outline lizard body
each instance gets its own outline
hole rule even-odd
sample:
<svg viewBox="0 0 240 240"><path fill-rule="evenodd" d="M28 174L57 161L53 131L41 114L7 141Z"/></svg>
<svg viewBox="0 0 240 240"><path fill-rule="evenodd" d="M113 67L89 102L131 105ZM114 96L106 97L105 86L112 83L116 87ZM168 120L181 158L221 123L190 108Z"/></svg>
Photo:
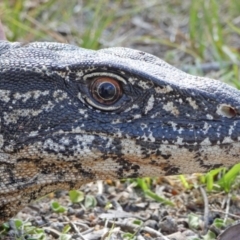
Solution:
<svg viewBox="0 0 240 240"><path fill-rule="evenodd" d="M1 41L0 48L0 223L15 215L17 211L35 199L55 190L77 188L84 183L99 179L112 179L143 176L155 176L208 171L213 168L232 165L239 162L240 136L240 91L219 81L189 75L175 68L154 56L143 52L125 48L112 48L96 51L83 49L66 44L54 43L33 43L25 45Z"/></svg>

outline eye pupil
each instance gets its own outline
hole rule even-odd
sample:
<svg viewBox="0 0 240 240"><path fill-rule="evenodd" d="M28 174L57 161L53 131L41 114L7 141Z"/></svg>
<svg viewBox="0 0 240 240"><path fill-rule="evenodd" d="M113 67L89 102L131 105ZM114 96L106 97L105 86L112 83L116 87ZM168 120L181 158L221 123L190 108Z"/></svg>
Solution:
<svg viewBox="0 0 240 240"><path fill-rule="evenodd" d="M90 84L90 91L94 101L97 103L110 106L111 105L115 103L121 98L122 94L122 90L121 85L119 81L113 78L109 77L100 77L98 78L93 80Z"/></svg>
<svg viewBox="0 0 240 240"><path fill-rule="evenodd" d="M100 97L105 100L110 100L114 98L116 94L116 88L113 83L108 82L105 82L101 83L98 87L97 92L99 96Z"/></svg>

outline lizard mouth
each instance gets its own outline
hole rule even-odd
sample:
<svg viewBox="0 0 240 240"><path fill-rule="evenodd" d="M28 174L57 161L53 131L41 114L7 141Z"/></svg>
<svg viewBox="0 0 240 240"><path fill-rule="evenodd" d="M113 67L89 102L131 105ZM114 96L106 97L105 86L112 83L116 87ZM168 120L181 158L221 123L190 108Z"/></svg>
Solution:
<svg viewBox="0 0 240 240"><path fill-rule="evenodd" d="M86 136L86 138L95 137L100 139L112 141L114 140L118 140L122 142L127 141L135 142L136 144L144 147L146 144L152 148L150 149L156 149L162 145L169 146L176 145L184 148L206 146L227 146L240 141L240 136L238 136L234 129L238 128L238 121L234 121L231 127L226 131L229 134L221 135L217 131L219 127L219 122L208 120L204 124L196 122L192 123L187 123L179 122L178 126L169 124L170 122L166 125L162 124L155 128L155 135L153 135L154 127L152 131L146 133L141 136L136 136L127 132L121 131L112 131L110 135L106 132L93 131L89 132L79 126L66 131L60 130L57 131L53 129L46 135L44 132L36 132L38 131L31 132L26 136L21 138L21 142L16 144L20 146L28 144L31 145L31 143L51 139L62 142L63 145L68 148L67 142L72 141L71 139L78 137ZM224 114L230 114L228 110L232 111L230 107L227 109L223 106L223 111L227 110ZM225 126L226 122L221 122L221 129L225 131ZM232 120L228 118L225 118L227 122ZM213 125L216 124L216 127Z"/></svg>

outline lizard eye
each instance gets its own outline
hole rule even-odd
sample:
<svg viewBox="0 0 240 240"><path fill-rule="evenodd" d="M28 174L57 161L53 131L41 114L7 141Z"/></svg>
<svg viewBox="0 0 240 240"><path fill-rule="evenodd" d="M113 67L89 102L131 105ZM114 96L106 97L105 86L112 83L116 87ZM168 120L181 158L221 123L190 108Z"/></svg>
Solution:
<svg viewBox="0 0 240 240"><path fill-rule="evenodd" d="M90 87L91 93L93 98L98 102L105 105L109 105L115 103L122 95L122 90L119 81L115 80L114 78L106 77L101 77L94 80L93 81Z"/></svg>

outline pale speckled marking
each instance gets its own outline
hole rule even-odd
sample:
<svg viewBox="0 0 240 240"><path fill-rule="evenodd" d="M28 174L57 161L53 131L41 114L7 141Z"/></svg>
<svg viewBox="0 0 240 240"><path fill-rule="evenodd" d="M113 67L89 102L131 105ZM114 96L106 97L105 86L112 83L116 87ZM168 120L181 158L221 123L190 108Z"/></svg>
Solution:
<svg viewBox="0 0 240 240"><path fill-rule="evenodd" d="M139 105L135 104L133 104L131 109L139 109Z"/></svg>
<svg viewBox="0 0 240 240"><path fill-rule="evenodd" d="M148 128L147 124L143 123L140 125L140 126L142 130L147 129Z"/></svg>
<svg viewBox="0 0 240 240"><path fill-rule="evenodd" d="M234 142L232 138L231 140L231 137L227 136L225 137L224 138L222 142L222 144L226 144L229 143L227 144L232 143Z"/></svg>
<svg viewBox="0 0 240 240"><path fill-rule="evenodd" d="M237 124L237 121L235 121L234 120L233 125L232 124L229 128L228 134L231 136L234 131Z"/></svg>
<svg viewBox="0 0 240 240"><path fill-rule="evenodd" d="M7 125L11 123L12 123L16 124L20 116L21 117L32 116L36 116L40 114L43 111L41 110L36 110L34 111L31 109L32 110L28 109L18 109L20 110L15 110L10 113L4 112L3 113L3 118L6 125L7 123Z"/></svg>
<svg viewBox="0 0 240 240"><path fill-rule="evenodd" d="M177 141L175 141L175 144L179 145L183 145L183 141L184 139L180 137L177 137Z"/></svg>
<svg viewBox="0 0 240 240"><path fill-rule="evenodd" d="M26 102L29 98L33 97L32 98L36 100L41 96L48 96L49 92L49 90L42 91L38 90L34 90L36 91L30 91L23 93L16 92L13 96L14 98L13 102L15 100L20 100L20 99L24 102Z"/></svg>
<svg viewBox="0 0 240 240"><path fill-rule="evenodd" d="M133 116L133 119L138 119L142 117L142 115L141 114L137 114Z"/></svg>
<svg viewBox="0 0 240 240"><path fill-rule="evenodd" d="M152 84L148 84L151 82L147 83L146 81L143 81L141 80L137 82L139 86L145 90L146 90L152 87L154 85Z"/></svg>
<svg viewBox="0 0 240 240"><path fill-rule="evenodd" d="M202 129L204 134L207 134L209 129L211 128L211 125L206 122L204 122L204 125Z"/></svg>
<svg viewBox="0 0 240 240"><path fill-rule="evenodd" d="M142 140L148 142L155 142L156 139L153 137L153 133L149 130L149 132L147 134L145 133L142 135L138 137L137 138L137 139Z"/></svg>
<svg viewBox="0 0 240 240"><path fill-rule="evenodd" d="M136 109L140 108L135 106L137 105L133 105L133 106L125 109L124 112L126 112L124 113L129 112L134 109ZM140 117L143 115L139 114L135 114L133 117L133 119L138 119L139 117L140 115Z"/></svg>
<svg viewBox="0 0 240 240"><path fill-rule="evenodd" d="M84 115L87 111L87 109L79 109L79 113Z"/></svg>
<svg viewBox="0 0 240 240"><path fill-rule="evenodd" d="M155 87L156 94L157 93L161 93L165 94L170 92L173 91L172 87L168 85L161 88L159 87Z"/></svg>
<svg viewBox="0 0 240 240"><path fill-rule="evenodd" d="M213 118L213 116L209 114L206 115L207 119L212 120Z"/></svg>
<svg viewBox="0 0 240 240"><path fill-rule="evenodd" d="M62 137L59 141L59 143L64 145L67 146L70 144L69 138L65 137Z"/></svg>
<svg viewBox="0 0 240 240"><path fill-rule="evenodd" d="M137 80L130 77L128 78L129 84L130 82L133 86L134 85L136 81Z"/></svg>
<svg viewBox="0 0 240 240"><path fill-rule="evenodd" d="M122 140L121 143L122 148L121 153L125 156L129 155L130 156L134 156L138 157L142 155L142 153L141 146L137 145L136 142L130 139L124 139L126 140Z"/></svg>
<svg viewBox="0 0 240 240"><path fill-rule="evenodd" d="M53 96L57 103L64 100L65 99L69 98L68 97L67 93L62 91L63 90L57 90L53 92Z"/></svg>
<svg viewBox="0 0 240 240"><path fill-rule="evenodd" d="M6 103L8 103L10 99L10 95L11 91L7 90L0 90L0 101L2 101Z"/></svg>
<svg viewBox="0 0 240 240"><path fill-rule="evenodd" d="M65 79L68 73L65 71L59 71L57 72L56 73L56 74L64 79ZM41 72L41 71L40 70L40 72Z"/></svg>
<svg viewBox="0 0 240 240"><path fill-rule="evenodd" d="M171 121L167 122L170 124L171 124L172 127L174 131L177 131L177 127L176 129L177 124L175 122Z"/></svg>
<svg viewBox="0 0 240 240"><path fill-rule="evenodd" d="M79 91L78 95L77 95L79 100L83 103L85 103L85 102L80 92ZM90 108L92 107L90 106L89 106Z"/></svg>
<svg viewBox="0 0 240 240"><path fill-rule="evenodd" d="M181 105L183 102L184 101L180 98L179 97L178 101Z"/></svg>
<svg viewBox="0 0 240 240"><path fill-rule="evenodd" d="M198 109L198 105L197 105L195 100L190 97L189 97L185 99L189 102L190 106L192 106L193 109L197 110Z"/></svg>
<svg viewBox="0 0 240 240"><path fill-rule="evenodd" d="M132 108L130 106L128 109L127 107L124 111L124 112L128 112L131 111Z"/></svg>
<svg viewBox="0 0 240 240"><path fill-rule="evenodd" d="M152 109L154 105L155 100L153 95L152 94L148 100L147 104L145 108L145 114L147 114L151 109L152 111Z"/></svg>
<svg viewBox="0 0 240 240"><path fill-rule="evenodd" d="M16 124L20 116L21 117L28 117L33 116L33 117L37 116L44 111L50 111L54 106L54 104L52 102L48 101L48 104L42 105L41 109L37 110L27 109L20 109L14 110L8 113L7 112L3 112L3 117L5 124L9 124L12 123Z"/></svg>
<svg viewBox="0 0 240 240"><path fill-rule="evenodd" d="M31 131L29 134L30 137L34 137L38 135L38 131Z"/></svg>
<svg viewBox="0 0 240 240"><path fill-rule="evenodd" d="M209 139L209 137L207 137L199 144L204 145L211 145L211 143Z"/></svg>
<svg viewBox="0 0 240 240"><path fill-rule="evenodd" d="M78 71L76 74L77 77L82 78L80 77L84 76L84 72L82 71ZM94 68L93 70L95 70Z"/></svg>
<svg viewBox="0 0 240 240"><path fill-rule="evenodd" d="M163 108L164 110L169 112L176 116L180 115L179 114L179 111L177 107L175 106L174 106L173 102L167 102L167 103L163 105Z"/></svg>
<svg viewBox="0 0 240 240"><path fill-rule="evenodd" d="M149 129L150 134L149 132L148 138L150 142L155 142L156 140L154 136L153 135L153 131L152 133Z"/></svg>
<svg viewBox="0 0 240 240"><path fill-rule="evenodd" d="M122 138L122 133L120 129L117 129L117 132L113 134L113 137Z"/></svg>
<svg viewBox="0 0 240 240"><path fill-rule="evenodd" d="M115 124L121 123L121 120L119 119L115 119L110 123Z"/></svg>

